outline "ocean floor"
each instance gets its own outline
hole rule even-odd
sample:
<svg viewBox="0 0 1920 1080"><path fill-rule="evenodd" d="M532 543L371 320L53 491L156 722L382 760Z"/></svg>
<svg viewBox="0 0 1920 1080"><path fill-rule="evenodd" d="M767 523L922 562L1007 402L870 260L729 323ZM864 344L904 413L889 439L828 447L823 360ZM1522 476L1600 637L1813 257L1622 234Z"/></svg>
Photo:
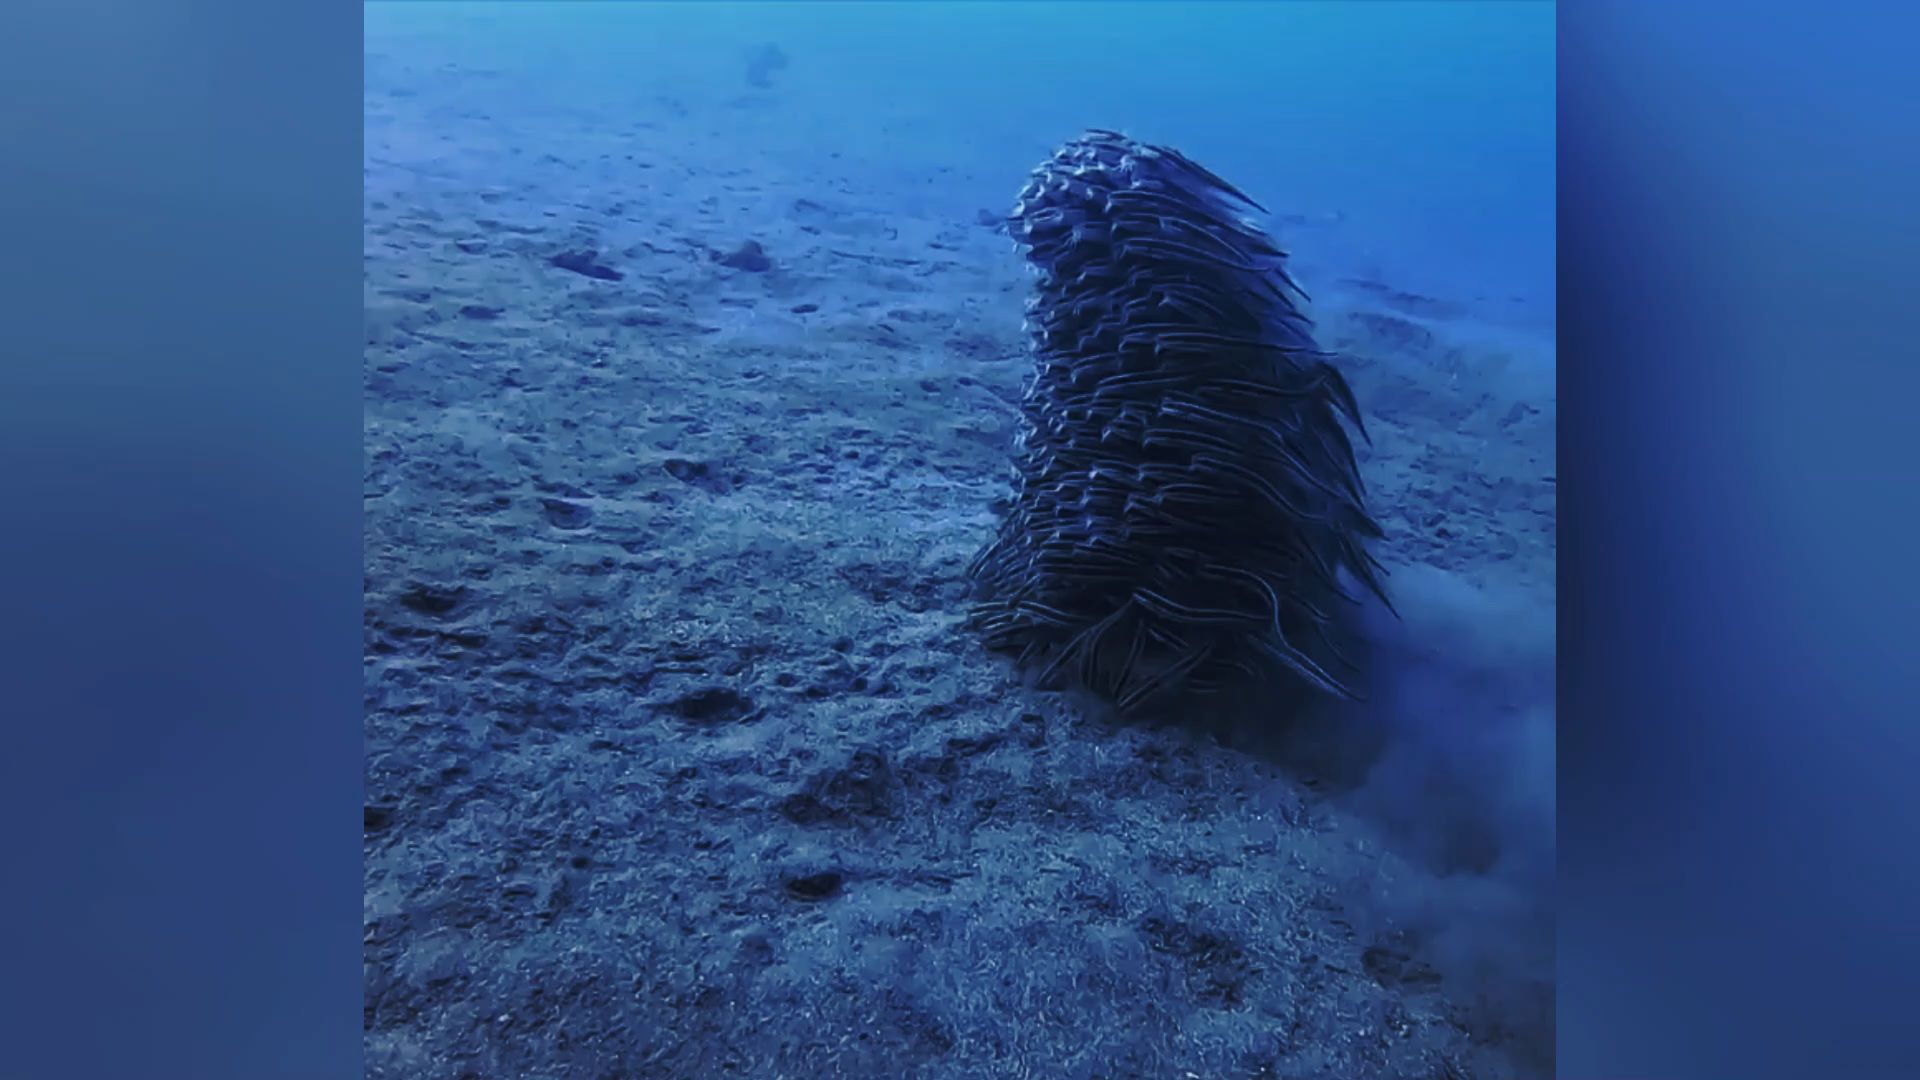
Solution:
<svg viewBox="0 0 1920 1080"><path fill-rule="evenodd" d="M1357 724L1380 735L1360 769L1254 750L1190 727L1116 724L1026 686L962 629L965 565L992 533L1022 376L1024 267L993 223L1025 178L954 169L942 193L902 192L908 164L837 145L784 112L777 90L689 100L643 88L620 102L533 94L501 71L392 57L369 44L366 102L365 603L365 1029L368 1076L417 1079L677 1077L1545 1077L1552 1072L1551 829L1555 395L1551 336L1511 318L1511 299L1417 295L1342 262L1340 208L1307 208L1274 224L1314 299L1323 345L1342 353L1374 439L1362 462L1403 609L1382 648L1392 685Z"/></svg>

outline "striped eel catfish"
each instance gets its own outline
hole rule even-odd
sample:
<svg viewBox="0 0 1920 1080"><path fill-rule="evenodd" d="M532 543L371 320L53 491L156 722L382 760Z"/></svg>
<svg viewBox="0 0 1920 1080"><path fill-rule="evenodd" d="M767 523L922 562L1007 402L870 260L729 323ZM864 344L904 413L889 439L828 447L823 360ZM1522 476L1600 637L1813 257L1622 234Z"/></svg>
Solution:
<svg viewBox="0 0 1920 1080"><path fill-rule="evenodd" d="M1116 132L1094 129L1061 147L1032 173L1009 219L1009 231L1035 274L1026 322L1034 368L1024 396L1014 455L1014 496L996 536L969 568L975 594L968 625L1049 686L1080 686L1129 713L1191 693L1216 693L1282 676L1339 697L1355 698L1355 667L1336 644L1342 607L1360 603L1355 584L1391 607L1369 544L1383 535L1368 511L1348 429L1367 437L1355 396L1329 355L1318 349L1281 249L1244 211L1265 211L1236 188L1173 149L1142 144Z"/></svg>

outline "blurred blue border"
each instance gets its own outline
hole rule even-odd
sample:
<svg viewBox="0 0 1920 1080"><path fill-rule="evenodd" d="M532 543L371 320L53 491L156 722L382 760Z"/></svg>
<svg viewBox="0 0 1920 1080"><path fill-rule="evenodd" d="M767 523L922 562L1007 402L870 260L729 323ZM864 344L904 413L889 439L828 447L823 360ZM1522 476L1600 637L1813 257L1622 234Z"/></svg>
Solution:
<svg viewBox="0 0 1920 1080"><path fill-rule="evenodd" d="M7 319L0 375L0 565L4 569L5 747L8 954L0 984L9 1076L341 1077L359 1073L359 252L359 7L327 4L72 3L10 6L0 33L0 124L12 234L0 248ZM1915 870L1920 699L1909 639L1920 596L1907 560L1916 512L1915 200L1913 17L1889 5L1723 5L1637 2L1562 8L1561 109L1561 1075L1571 1078L1920 1076L1908 1015L1920 992Z"/></svg>
<svg viewBox="0 0 1920 1080"><path fill-rule="evenodd" d="M1920 681L1909 643L1920 609L1910 532L1920 515L1913 265L1920 237L1912 16L1888 6L1673 3L1563 4L1560 14L1561 627L1559 1061L1562 1077L1892 1078L1920 1076L1910 1010L1920 998L1920 935L1913 930L1920 809L1911 785L1920 768Z"/></svg>
<svg viewBox="0 0 1920 1080"><path fill-rule="evenodd" d="M360 411L360 7L349 4L66 1L9 5L0 17L0 172L9 222L0 257L6 318L0 354L0 666L6 669L0 771L6 823L0 1077L213 1078L357 1077L360 1069Z"/></svg>

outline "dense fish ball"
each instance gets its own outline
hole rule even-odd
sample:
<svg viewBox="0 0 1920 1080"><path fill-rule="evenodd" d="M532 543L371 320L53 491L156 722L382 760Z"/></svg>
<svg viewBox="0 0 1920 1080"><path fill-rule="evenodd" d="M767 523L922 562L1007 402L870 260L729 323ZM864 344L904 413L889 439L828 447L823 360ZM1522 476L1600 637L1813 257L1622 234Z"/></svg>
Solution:
<svg viewBox="0 0 1920 1080"><path fill-rule="evenodd" d="M1366 547L1382 533L1367 511L1347 424L1365 438L1360 412L1342 375L1317 348L1280 250L1243 212L1262 209L1238 190L1175 151L1097 129L1064 146L1034 172L1010 216L1010 230L1036 274L1026 316L1035 368L1024 398L1015 455L1016 495L996 538L972 564L977 599L969 620L991 647L1014 653L1049 685L1077 683L1129 712L1179 691L1204 693L1280 673L1335 695L1352 696L1354 670L1334 643L1349 580L1385 601L1380 568Z"/></svg>

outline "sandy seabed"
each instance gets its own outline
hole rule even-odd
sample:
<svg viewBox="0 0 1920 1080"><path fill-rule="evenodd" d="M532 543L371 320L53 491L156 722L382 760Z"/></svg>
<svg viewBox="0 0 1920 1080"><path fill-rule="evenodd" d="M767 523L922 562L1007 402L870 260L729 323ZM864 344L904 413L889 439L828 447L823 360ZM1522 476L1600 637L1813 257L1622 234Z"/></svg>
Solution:
<svg viewBox="0 0 1920 1080"><path fill-rule="evenodd" d="M965 564L992 533L1026 359L1020 325L1027 276L1006 237L968 211L900 197L884 169L787 132L774 94L705 102L656 95L603 105L523 99L495 73L411 65L370 53L367 82L365 443L366 589L365 1027L368 1076L431 1079L518 1077L1522 1077L1551 1073L1552 957L1491 955L1419 896L1455 913L1509 902L1485 858L1468 873L1394 831L1366 797L1181 727L1114 725L1020 682L962 628ZM1505 298L1427 298L1354 272L1305 273L1324 345L1341 353L1374 437L1362 460L1396 576L1543 621L1550 669L1555 507L1551 344L1502 329ZM1339 223L1316 215L1276 225L1286 247L1338 251ZM1495 712L1525 708L1492 689Z"/></svg>

